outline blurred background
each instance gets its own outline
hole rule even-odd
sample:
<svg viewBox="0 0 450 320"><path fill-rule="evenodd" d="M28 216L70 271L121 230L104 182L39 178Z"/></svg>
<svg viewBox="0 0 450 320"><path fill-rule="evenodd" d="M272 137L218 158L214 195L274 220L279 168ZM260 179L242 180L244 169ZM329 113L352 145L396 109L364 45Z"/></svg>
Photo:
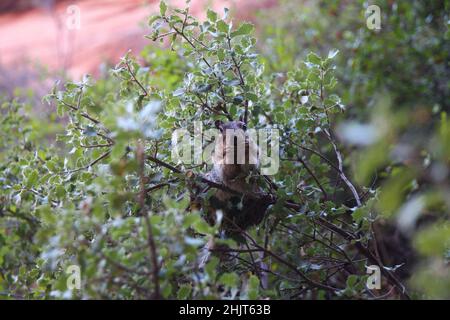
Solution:
<svg viewBox="0 0 450 320"><path fill-rule="evenodd" d="M81 0L77 1L57 0L2 0L0 6L0 91L12 95L15 89L31 86L41 94L48 89L48 79L53 80L56 74L79 80L85 74L98 75L102 64L115 64L121 56L131 49L136 55L150 41L143 36L149 30L146 21L150 15L159 11L159 1L127 0ZM221 12L225 6L236 12L236 17L242 19L254 19L256 9L268 9L276 5L277 0L250 0L246 1L226 0L214 1L196 0L191 3L191 14L202 18L209 7ZM186 1L172 0L169 4L182 7Z"/></svg>
<svg viewBox="0 0 450 320"><path fill-rule="evenodd" d="M159 1L125 0L83 0L77 1L55 0L5 0L0 3L0 67L2 77L0 85L3 90L12 91L14 87L28 84L44 69L50 72L62 72L70 78L78 79L87 73L98 75L100 63L116 63L120 57L130 49L137 53L150 41L142 36L149 30L145 23L149 16L159 10ZM207 6L221 12L225 6L235 10L239 18L252 18L256 9L272 7L276 4L276 0L255 0L247 1L225 0L215 1L197 0L192 2L191 13L196 16L203 17ZM70 27L77 14L79 18L79 26ZM183 6L185 1L168 1L175 6Z"/></svg>

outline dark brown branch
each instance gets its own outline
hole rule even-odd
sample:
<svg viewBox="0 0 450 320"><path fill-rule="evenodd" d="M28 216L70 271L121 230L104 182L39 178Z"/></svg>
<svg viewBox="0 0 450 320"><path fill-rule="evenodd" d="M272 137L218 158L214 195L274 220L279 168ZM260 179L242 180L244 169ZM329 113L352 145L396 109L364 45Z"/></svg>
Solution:
<svg viewBox="0 0 450 320"><path fill-rule="evenodd" d="M344 182L352 193L354 197L358 207L361 206L361 201L359 195L356 190L354 186L347 177L343 171L343 166L342 157L335 143L330 135L326 129L326 135L333 147L338 160L338 167L335 166L329 159L324 156L319 152L315 151L316 150L301 145L295 142L289 138L289 141L298 147L302 149L310 152L315 154L328 163L332 168L338 172L339 176Z"/></svg>
<svg viewBox="0 0 450 320"><path fill-rule="evenodd" d="M348 241L352 243L360 253L366 257L369 261L369 262L380 266L381 273L395 286L402 297L409 300L411 298L407 292L405 287L395 275L391 271L386 269L381 261L375 257L371 251L361 243L357 237L350 233L342 229L328 221L322 218L317 219L321 225L338 234Z"/></svg>
<svg viewBox="0 0 450 320"><path fill-rule="evenodd" d="M109 144L103 144L87 145L80 145L81 147L86 148L97 148L110 147L114 144L111 143Z"/></svg>
<svg viewBox="0 0 450 320"><path fill-rule="evenodd" d="M125 59L125 64L129 73L131 76L133 80L143 91L143 96L148 96L148 92L147 91L141 83L137 78L133 71L132 71L128 61L126 60Z"/></svg>
<svg viewBox="0 0 450 320"><path fill-rule="evenodd" d="M87 165L83 167L72 170L69 170L64 173L73 173L84 170L88 169L96 164L106 158L110 155L111 151L108 151Z"/></svg>
<svg viewBox="0 0 450 320"><path fill-rule="evenodd" d="M65 106L73 110L78 112L79 110L80 109L68 103L63 100L56 97L57 101L58 101ZM100 122L100 121L93 118L88 114L85 112L81 112L80 115L85 118L89 120L95 124L99 124Z"/></svg>
<svg viewBox="0 0 450 320"><path fill-rule="evenodd" d="M177 173L181 173L183 172L179 169L157 158L153 156L147 155L146 158L151 161L172 171L173 172Z"/></svg>
<svg viewBox="0 0 450 320"><path fill-rule="evenodd" d="M160 183L153 186L149 187L146 189L146 193L150 193L151 192L162 188L166 186L169 186L171 182L172 183L178 180L179 179L172 179L166 182Z"/></svg>
<svg viewBox="0 0 450 320"><path fill-rule="evenodd" d="M108 141L111 146L115 143L113 139L106 135L102 133L98 132L96 132L96 135ZM81 127L77 125L76 124L75 128L82 132L83 132L86 130ZM105 131L109 131L105 128L104 129ZM99 123L100 125L100 122Z"/></svg>
<svg viewBox="0 0 450 320"><path fill-rule="evenodd" d="M327 193L318 179L306 163L301 157L298 157L298 161L302 164L311 176L315 181L318 186L321 190L324 196L324 197L325 202L328 198L328 194Z"/></svg>
<svg viewBox="0 0 450 320"><path fill-rule="evenodd" d="M261 246L250 236L245 231L241 229L241 233L252 242L253 246L261 250L266 254L273 257L275 259L286 266L293 271L301 278L307 283L313 287L320 288L329 291L335 292L339 290L339 289L326 285L322 284L311 279L298 269L298 267L281 257L275 253Z"/></svg>
<svg viewBox="0 0 450 320"><path fill-rule="evenodd" d="M217 188L235 195L243 196L244 194L240 192L226 186L222 184L212 181L201 176L198 176L198 178L201 182L205 183L211 187ZM151 156L147 156L147 159L176 173L181 174L186 174L179 169L155 157ZM258 198L258 196L251 193L245 193L245 195L256 198Z"/></svg>
<svg viewBox="0 0 450 320"><path fill-rule="evenodd" d="M353 234L337 226L323 218L320 217L315 219L320 225L337 234L356 247L356 249L372 263L377 264L380 268L382 274L386 276L390 283L396 286L401 296L406 299L411 299L405 287L391 271L383 267L383 263L376 258L368 248L367 248L361 243L359 238ZM286 208L292 209L298 211L302 206L292 201L288 201L284 204Z"/></svg>

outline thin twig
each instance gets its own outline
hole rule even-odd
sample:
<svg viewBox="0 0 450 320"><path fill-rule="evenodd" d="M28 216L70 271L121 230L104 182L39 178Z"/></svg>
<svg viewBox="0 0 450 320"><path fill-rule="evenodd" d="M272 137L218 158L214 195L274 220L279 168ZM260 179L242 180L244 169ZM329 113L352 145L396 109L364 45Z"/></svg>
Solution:
<svg viewBox="0 0 450 320"><path fill-rule="evenodd" d="M302 164L311 176L315 181L321 190L324 196L324 197L325 202L328 198L328 194L327 193L318 179L306 163L301 157L298 157L298 161Z"/></svg>
<svg viewBox="0 0 450 320"><path fill-rule="evenodd" d="M103 144L87 145L81 145L80 143L80 147L87 148L97 148L110 147L114 145L111 143L109 144Z"/></svg>
<svg viewBox="0 0 450 320"><path fill-rule="evenodd" d="M338 167L340 172L340 176L341 178L346 184L352 193L354 197L358 207L362 206L361 205L361 201L358 193L355 187L354 186L347 177L343 171L343 165L342 156L339 150L330 133L327 129L324 129L324 131L329 140L333 147L338 161Z"/></svg>
<svg viewBox="0 0 450 320"><path fill-rule="evenodd" d="M96 164L102 160L106 158L110 155L111 151L108 151L87 165L83 167L71 170L64 172L66 174L70 173L74 173L80 171L88 169Z"/></svg>
<svg viewBox="0 0 450 320"><path fill-rule="evenodd" d="M78 112L79 110L78 108L68 103L63 100L56 97L57 101L59 102L63 105L73 110ZM85 112L80 112L80 115L85 118L89 120L95 124L99 124L100 122L99 120L95 119Z"/></svg>
<svg viewBox="0 0 450 320"><path fill-rule="evenodd" d="M143 96L148 96L148 92L137 78L134 73L131 69L131 68L128 61L126 60L125 59L125 64L127 68L127 69L131 76L133 80L143 91Z"/></svg>

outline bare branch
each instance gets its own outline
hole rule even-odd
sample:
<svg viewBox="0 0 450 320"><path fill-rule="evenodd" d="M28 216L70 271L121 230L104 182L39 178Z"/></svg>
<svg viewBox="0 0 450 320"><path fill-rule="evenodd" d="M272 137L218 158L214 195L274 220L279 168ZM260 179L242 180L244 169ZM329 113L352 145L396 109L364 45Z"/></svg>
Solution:
<svg viewBox="0 0 450 320"><path fill-rule="evenodd" d="M143 91L143 96L148 96L148 92L137 78L134 72L132 71L131 66L130 66L128 61L126 59L125 62L124 62L127 68L127 69L133 80Z"/></svg>

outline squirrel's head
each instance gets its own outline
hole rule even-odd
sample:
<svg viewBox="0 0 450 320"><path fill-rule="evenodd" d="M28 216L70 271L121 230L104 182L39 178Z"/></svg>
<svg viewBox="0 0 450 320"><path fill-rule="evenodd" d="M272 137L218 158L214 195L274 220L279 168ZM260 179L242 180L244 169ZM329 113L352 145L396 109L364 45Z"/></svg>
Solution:
<svg viewBox="0 0 450 320"><path fill-rule="evenodd" d="M237 130L241 130L245 132L247 129L247 125L242 121L231 121L224 123L224 122L220 120L216 120L215 123L216 128L219 129L222 134L226 132L227 129Z"/></svg>
<svg viewBox="0 0 450 320"><path fill-rule="evenodd" d="M248 174L251 169L258 166L258 149L256 144L247 131L247 126L242 120L225 122L218 120L215 123L216 128L219 129L222 139L216 140L216 152L214 158L214 162L215 166L222 168L223 174L229 178L234 178L237 176L244 176Z"/></svg>
<svg viewBox="0 0 450 320"><path fill-rule="evenodd" d="M248 140L247 128L246 124L242 121L234 121L224 122L220 120L216 120L215 123L216 128L219 129L221 135L223 139L221 147L226 153L227 149L229 152L231 147L236 151L239 145L243 143L243 144L248 145L249 139Z"/></svg>

